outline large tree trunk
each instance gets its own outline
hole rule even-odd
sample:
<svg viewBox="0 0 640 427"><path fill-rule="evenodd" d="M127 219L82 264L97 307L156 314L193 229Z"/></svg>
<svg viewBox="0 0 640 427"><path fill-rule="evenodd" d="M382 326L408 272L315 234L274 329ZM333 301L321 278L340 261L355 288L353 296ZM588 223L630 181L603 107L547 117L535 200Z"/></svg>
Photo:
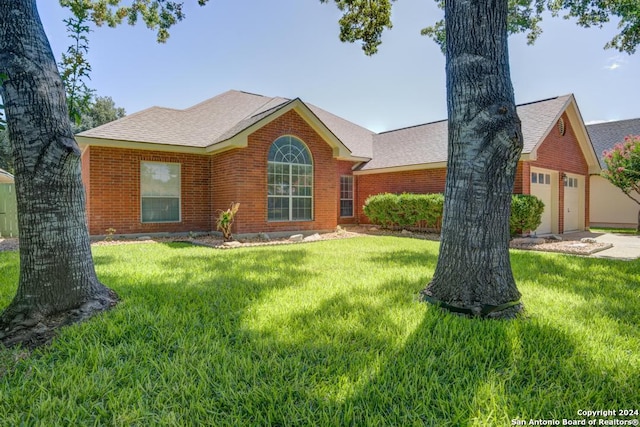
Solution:
<svg viewBox="0 0 640 427"><path fill-rule="evenodd" d="M517 116L509 68L506 24L508 8L508 0L457 0L446 2L445 12L446 34L446 62L448 117L448 165L445 192L445 201L440 252L434 277L422 294L424 299L450 310L475 315L498 317L510 317L522 309L511 269L509 254L509 227L510 205L517 164L523 146L520 122Z"/></svg>
<svg viewBox="0 0 640 427"><path fill-rule="evenodd" d="M35 0L1 0L0 5L0 73L5 75L0 94L4 101L10 138L13 147L20 242L20 276L16 297L0 316L0 338L7 346L21 342L31 347L49 339L55 327L86 318L115 304L117 296L97 280L91 253L85 211L85 198L80 169L80 150L73 137L62 84L53 55L38 15Z"/></svg>

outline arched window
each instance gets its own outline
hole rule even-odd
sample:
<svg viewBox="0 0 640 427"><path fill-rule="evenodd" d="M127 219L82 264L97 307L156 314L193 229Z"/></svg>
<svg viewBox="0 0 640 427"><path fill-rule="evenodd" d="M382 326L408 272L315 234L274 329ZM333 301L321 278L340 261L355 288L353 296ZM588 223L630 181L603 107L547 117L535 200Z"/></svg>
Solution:
<svg viewBox="0 0 640 427"><path fill-rule="evenodd" d="M268 221L301 221L313 219L313 163L310 152L303 142L293 136L284 136L277 139L270 148L268 155Z"/></svg>

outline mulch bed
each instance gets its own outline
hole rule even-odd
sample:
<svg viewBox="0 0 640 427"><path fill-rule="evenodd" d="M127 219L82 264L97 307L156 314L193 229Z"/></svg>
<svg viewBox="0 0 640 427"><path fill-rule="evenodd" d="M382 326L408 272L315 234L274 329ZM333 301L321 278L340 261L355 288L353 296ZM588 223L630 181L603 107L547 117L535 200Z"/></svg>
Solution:
<svg viewBox="0 0 640 427"><path fill-rule="evenodd" d="M316 241L340 239L373 235L390 235L402 237L439 241L439 234L432 233L409 232L405 230L397 231L384 230L376 227L354 226L346 228L340 228L334 232L310 235L306 237L301 241L293 241L288 238L268 239L264 236L251 239L242 239L229 245L224 243L220 237L212 235L189 238L175 238L168 237L148 239L115 239L108 241L100 241L92 242L93 246L165 242L183 242L220 249L228 249L240 247L248 247L303 243ZM589 239L585 241L542 239L525 239L513 240L510 247L516 249L563 253L575 255L588 256L611 247L611 244L596 242ZM0 251L16 250L19 248L18 239L13 238L9 239L0 238Z"/></svg>

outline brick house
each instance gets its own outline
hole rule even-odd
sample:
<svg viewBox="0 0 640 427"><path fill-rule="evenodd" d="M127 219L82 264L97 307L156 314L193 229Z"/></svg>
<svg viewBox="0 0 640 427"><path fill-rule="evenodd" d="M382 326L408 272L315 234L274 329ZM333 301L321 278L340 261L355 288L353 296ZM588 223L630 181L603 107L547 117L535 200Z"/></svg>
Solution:
<svg viewBox="0 0 640 427"><path fill-rule="evenodd" d="M86 191L90 235L102 235L108 227L116 229L118 234L148 234L162 232L213 231L216 213L234 202L242 204L234 225L236 234L332 230L339 224L366 223L361 206L369 195L385 192L443 192L446 173L447 129L444 121L377 134L298 99L273 98L236 91L229 91L184 110L154 107L76 135L83 150L82 165ZM522 120L525 143L514 192L541 196L547 207L538 234L583 229L589 222L589 174L599 171L599 165L573 95L518 106L518 112Z"/></svg>

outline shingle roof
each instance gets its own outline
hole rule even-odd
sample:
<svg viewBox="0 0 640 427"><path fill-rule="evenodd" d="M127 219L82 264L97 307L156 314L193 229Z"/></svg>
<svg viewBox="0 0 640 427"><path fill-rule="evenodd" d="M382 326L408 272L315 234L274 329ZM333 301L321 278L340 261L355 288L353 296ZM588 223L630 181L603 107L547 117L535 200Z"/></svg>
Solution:
<svg viewBox="0 0 640 427"><path fill-rule="evenodd" d="M261 120L297 101L279 97L269 97L239 91L231 90L183 110L153 107L78 134L82 137L121 141L127 141L186 147L206 148L227 141ZM353 157L371 159L360 170L372 170L447 162L447 120L440 121L381 133L377 134L311 104L302 103L339 140L348 148ZM572 94L520 105L516 108L522 123L524 142L523 154L530 154L553 127L562 113L573 100Z"/></svg>
<svg viewBox="0 0 640 427"><path fill-rule="evenodd" d="M593 145L601 167L606 168L602 155L605 150L610 150L616 144L623 141L626 136L633 135L640 135L640 118L632 119L611 122L607 122L588 125L586 127Z"/></svg>
<svg viewBox="0 0 640 427"><path fill-rule="evenodd" d="M448 131L447 120L435 122L381 133L374 136L372 160L362 167L361 170L369 170L408 166L433 163L447 162ZM516 108L522 123L522 129L524 140L523 154L530 154L556 123L558 119L569 103L573 99L572 94L520 105Z"/></svg>
<svg viewBox="0 0 640 427"><path fill-rule="evenodd" d="M12 183L14 182L14 178L13 175L6 171L2 169L0 169L0 183Z"/></svg>
<svg viewBox="0 0 640 427"><path fill-rule="evenodd" d="M279 97L269 97L231 90L186 109L180 110L157 107L150 108L78 134L82 137L124 141L140 142L167 145L202 148L211 146L229 139L278 110L289 104L292 100ZM324 124L356 157L369 157L373 132L341 118L310 104L305 104Z"/></svg>

